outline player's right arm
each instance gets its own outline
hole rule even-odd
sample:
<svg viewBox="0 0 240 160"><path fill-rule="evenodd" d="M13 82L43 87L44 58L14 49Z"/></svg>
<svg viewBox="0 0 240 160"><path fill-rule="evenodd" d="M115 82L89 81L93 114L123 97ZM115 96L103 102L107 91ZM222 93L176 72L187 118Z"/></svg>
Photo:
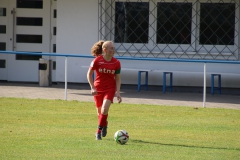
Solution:
<svg viewBox="0 0 240 160"><path fill-rule="evenodd" d="M92 76L94 72L95 71L91 69L93 68L89 67L89 69L87 73L87 79L89 84L91 88L91 93L92 95L96 95L97 93L97 91L94 85L93 78Z"/></svg>

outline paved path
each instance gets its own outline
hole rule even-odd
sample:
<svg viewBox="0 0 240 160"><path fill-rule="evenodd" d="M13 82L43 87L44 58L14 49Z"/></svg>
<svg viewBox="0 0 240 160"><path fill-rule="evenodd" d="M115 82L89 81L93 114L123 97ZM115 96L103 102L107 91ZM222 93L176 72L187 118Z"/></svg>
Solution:
<svg viewBox="0 0 240 160"><path fill-rule="evenodd" d="M203 107L203 93L175 92L170 93L168 92L164 94L160 91L153 90L149 89L148 91L142 90L139 92L131 87L129 88L125 86L121 90L121 95L123 99L123 103L142 104L166 105L173 106L178 106ZM60 99L65 100L65 87L64 83L54 84L49 87L41 87L36 83L24 83L4 82L0 82L0 97L10 97L39 99ZM240 109L240 95L217 95L219 94L212 95L208 93L206 97L206 108L219 108ZM89 101L93 103L93 98L91 94L90 95L90 90L88 84L68 84L67 95L67 100Z"/></svg>

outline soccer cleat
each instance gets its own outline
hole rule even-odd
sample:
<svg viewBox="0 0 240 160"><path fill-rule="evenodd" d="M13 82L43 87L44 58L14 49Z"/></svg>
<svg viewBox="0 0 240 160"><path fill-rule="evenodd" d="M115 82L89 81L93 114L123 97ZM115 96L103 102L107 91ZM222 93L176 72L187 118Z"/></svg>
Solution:
<svg viewBox="0 0 240 160"><path fill-rule="evenodd" d="M102 140L101 135L100 133L96 133L95 137L96 135L96 140Z"/></svg>
<svg viewBox="0 0 240 160"><path fill-rule="evenodd" d="M102 128L101 133L102 137L105 137L107 134L107 126L106 126Z"/></svg>

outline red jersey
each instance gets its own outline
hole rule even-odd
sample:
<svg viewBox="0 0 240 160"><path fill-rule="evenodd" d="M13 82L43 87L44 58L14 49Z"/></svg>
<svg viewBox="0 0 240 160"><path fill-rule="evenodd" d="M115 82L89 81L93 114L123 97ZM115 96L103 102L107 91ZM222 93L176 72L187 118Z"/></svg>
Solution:
<svg viewBox="0 0 240 160"><path fill-rule="evenodd" d="M112 57L111 61L107 61L102 57L104 56L98 56L92 61L90 66L92 70L95 70L96 72L96 77L94 81L94 85L97 90L97 91L101 92L102 91L116 90L116 83L115 76L116 74L120 74L121 66L120 62L116 58Z"/></svg>

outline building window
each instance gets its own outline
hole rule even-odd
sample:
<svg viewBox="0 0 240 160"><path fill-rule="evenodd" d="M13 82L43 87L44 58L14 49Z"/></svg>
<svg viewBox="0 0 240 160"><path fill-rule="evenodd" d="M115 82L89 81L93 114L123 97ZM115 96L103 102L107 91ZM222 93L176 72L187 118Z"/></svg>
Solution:
<svg viewBox="0 0 240 160"><path fill-rule="evenodd" d="M53 44L53 53L56 53L56 44Z"/></svg>
<svg viewBox="0 0 240 160"><path fill-rule="evenodd" d="M17 0L17 8L29 8L42 9L43 7L43 0Z"/></svg>
<svg viewBox="0 0 240 160"><path fill-rule="evenodd" d="M6 43L4 42L0 42L0 50L4 50L5 52L6 48Z"/></svg>
<svg viewBox="0 0 240 160"><path fill-rule="evenodd" d="M239 60L240 45L239 36L240 36L239 27L240 21L239 17L240 5L237 0L207 0L209 1L198 0L194 1L190 0L187 1L183 0L156 0L154 1L140 0L133 2L121 2L114 0L105 0L104 3L99 3L99 39L110 40L114 40L116 49L116 55L121 56L148 57L175 58L206 59L212 59Z"/></svg>
<svg viewBox="0 0 240 160"><path fill-rule="evenodd" d="M16 42L19 43L42 43L42 35L29 35L21 34L17 34L16 37Z"/></svg>
<svg viewBox="0 0 240 160"><path fill-rule="evenodd" d="M0 68L6 68L6 60L0 59Z"/></svg>
<svg viewBox="0 0 240 160"><path fill-rule="evenodd" d="M56 37L57 31L57 27L53 27L53 35L55 35Z"/></svg>
<svg viewBox="0 0 240 160"><path fill-rule="evenodd" d="M16 54L16 60L31 60L38 61L41 57L42 59L42 55L34 55L20 54ZM32 52L35 53L43 53L41 52Z"/></svg>
<svg viewBox="0 0 240 160"><path fill-rule="evenodd" d="M147 2L116 2L115 19L115 42L120 43L148 43L148 31L149 23L149 3Z"/></svg>
<svg viewBox="0 0 240 160"><path fill-rule="evenodd" d="M6 25L0 25L0 34L6 34Z"/></svg>
<svg viewBox="0 0 240 160"><path fill-rule="evenodd" d="M53 70L56 70L56 61L53 61Z"/></svg>
<svg viewBox="0 0 240 160"><path fill-rule="evenodd" d="M201 3L200 6L200 44L209 45L233 45L234 43L235 20L235 4L231 3Z"/></svg>
<svg viewBox="0 0 240 160"><path fill-rule="evenodd" d="M6 16L6 8L0 8L0 16Z"/></svg>
<svg viewBox="0 0 240 160"><path fill-rule="evenodd" d="M157 3L157 28L156 32L157 36L157 43L162 44L190 44L191 42L191 30L192 10L192 4L190 3Z"/></svg>
<svg viewBox="0 0 240 160"><path fill-rule="evenodd" d="M17 25L30 26L42 26L43 22L43 19L41 18L25 17L17 17L16 21Z"/></svg>
<svg viewBox="0 0 240 160"><path fill-rule="evenodd" d="M55 9L53 10L54 14L53 12L53 18L57 18L57 10Z"/></svg>

